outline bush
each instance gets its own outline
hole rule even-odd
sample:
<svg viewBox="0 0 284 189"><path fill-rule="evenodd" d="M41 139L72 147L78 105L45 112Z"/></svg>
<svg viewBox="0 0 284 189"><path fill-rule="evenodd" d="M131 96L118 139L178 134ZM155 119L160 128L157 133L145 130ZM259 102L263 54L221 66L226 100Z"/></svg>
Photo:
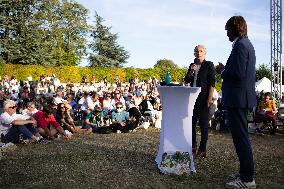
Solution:
<svg viewBox="0 0 284 189"><path fill-rule="evenodd" d="M63 66L57 67L47 66L31 65L9 64L4 64L0 63L0 74L9 76L15 75L18 80L27 80L27 77L31 75L35 81L38 81L41 75L50 75L55 74L58 79L62 82L80 83L83 76L87 76L87 81L90 81L91 76L95 76L96 81L100 81L106 78L110 82L114 82L117 77L123 82L129 81L129 79L137 77L142 81L155 77L159 80L164 80L167 71L171 72L170 73L172 82L181 82L187 71L187 68L156 68L142 69L130 67L128 68L108 68L104 67L96 68L81 67L71 66ZM219 92L221 83L218 79L216 79L217 89Z"/></svg>

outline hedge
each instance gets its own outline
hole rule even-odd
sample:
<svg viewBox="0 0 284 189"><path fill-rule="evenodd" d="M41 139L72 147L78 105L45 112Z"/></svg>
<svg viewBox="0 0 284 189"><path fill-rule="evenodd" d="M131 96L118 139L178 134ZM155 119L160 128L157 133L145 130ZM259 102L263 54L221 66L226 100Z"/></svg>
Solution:
<svg viewBox="0 0 284 189"><path fill-rule="evenodd" d="M103 67L99 68L91 68L83 67L67 66L53 67L49 66L31 65L9 64L5 64L0 62L0 75L3 79L4 74L10 76L15 75L18 80L27 80L27 77L31 75L34 81L38 81L41 75L50 75L55 74L57 78L59 78L61 82L68 82L77 83L81 82L82 77L86 76L89 81L92 76L95 76L96 80L99 81L103 80L106 77L108 81L112 82L116 81L117 76L122 82L129 81L129 79L137 77L141 80L146 80L154 77L160 80L163 80L165 76L167 71L169 71L171 76L172 81L181 82L183 78L187 71L187 68L163 69L159 68L147 69L141 69L132 67L124 68L107 68ZM220 75L216 75L216 83L215 87L218 92L221 90L221 80Z"/></svg>
<svg viewBox="0 0 284 189"><path fill-rule="evenodd" d="M162 69L158 68L152 69L142 69L130 67L128 68L104 68L106 67L98 68L89 68L85 67L65 66L56 67L48 66L32 65L10 64L6 64L0 63L0 76L8 75L10 78L13 74L18 80L27 80L27 77L31 75L35 81L38 81L41 75L50 75L55 74L58 79L62 82L69 82L76 83L81 82L82 77L86 76L89 81L92 76L95 76L96 80L99 81L103 80L105 78L112 83L116 80L117 76L122 82L129 81L129 79L137 77L141 80L146 80L151 77L155 77L160 80L163 80L165 76L167 71L169 71L171 75L172 81L180 82L185 74L187 70L183 68L169 69Z"/></svg>

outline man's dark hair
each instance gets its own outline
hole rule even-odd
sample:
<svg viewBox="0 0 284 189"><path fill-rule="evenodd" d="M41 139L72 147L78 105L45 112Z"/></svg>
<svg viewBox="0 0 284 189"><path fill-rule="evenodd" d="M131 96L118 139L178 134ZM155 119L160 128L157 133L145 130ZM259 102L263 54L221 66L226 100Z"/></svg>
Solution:
<svg viewBox="0 0 284 189"><path fill-rule="evenodd" d="M247 37L247 24L245 20L242 16L234 16L230 18L227 22L225 26L225 29L231 32L234 36L235 37Z"/></svg>
<svg viewBox="0 0 284 189"><path fill-rule="evenodd" d="M48 114L49 115L54 113L54 109L49 105L44 105L42 110L43 112Z"/></svg>
<svg viewBox="0 0 284 189"><path fill-rule="evenodd" d="M102 112L102 111L101 107L97 106L95 106L93 112Z"/></svg>
<svg viewBox="0 0 284 189"><path fill-rule="evenodd" d="M272 94L269 92L267 92L263 95L266 96L270 96Z"/></svg>

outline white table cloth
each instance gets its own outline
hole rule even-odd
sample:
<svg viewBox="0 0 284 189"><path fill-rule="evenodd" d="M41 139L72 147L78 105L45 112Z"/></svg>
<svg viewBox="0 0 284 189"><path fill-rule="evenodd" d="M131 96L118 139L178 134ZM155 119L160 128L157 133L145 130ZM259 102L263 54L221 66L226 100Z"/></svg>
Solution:
<svg viewBox="0 0 284 189"><path fill-rule="evenodd" d="M192 118L194 105L197 98L202 88L197 87L179 86L162 86L157 88L161 97L162 109L163 116L162 121L162 125L160 133L160 141L159 150L156 159L157 166L161 170L160 164L162 160L162 156L165 152L168 153L173 154L176 152L188 152L190 157L190 167L191 171L196 172L193 160L192 151Z"/></svg>

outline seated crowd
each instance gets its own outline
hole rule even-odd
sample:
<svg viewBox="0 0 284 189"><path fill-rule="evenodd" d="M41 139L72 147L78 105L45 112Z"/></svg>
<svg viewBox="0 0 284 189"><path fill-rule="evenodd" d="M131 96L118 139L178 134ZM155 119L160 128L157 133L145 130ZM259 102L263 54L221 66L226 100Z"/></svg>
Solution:
<svg viewBox="0 0 284 189"><path fill-rule="evenodd" d="M48 89L46 93L38 93L36 85L32 81L19 83L15 78L11 78L12 82L6 79L0 82L0 108L2 107L4 112L0 115L0 126L1 142L6 143L10 142L15 143L47 143L57 138L63 137L65 139L70 139L73 133L102 133L106 134L111 133L124 133L132 131L143 121L150 121L154 127L161 119L161 107L159 97L155 83L150 80L143 82L133 82L137 79L131 81L129 85L124 86L113 84L108 84L104 81L100 83L82 84L74 90L74 84L64 87L61 85L54 87L51 82L46 83ZM45 85L42 81L39 85ZM54 92L49 88L55 88Z"/></svg>
<svg viewBox="0 0 284 189"><path fill-rule="evenodd" d="M10 80L6 77L0 81L0 106L4 111L0 117L0 126L1 142L5 143L10 142L14 143L26 141L38 143L45 143L51 141L60 136L66 139L70 138L72 133L116 133L133 131L141 122L152 124L152 126L160 128L161 115L161 106L159 96L157 89L157 79L150 79L142 83L136 78L130 81L128 85L123 85L118 82L111 84L104 80L100 82L93 82L76 85L69 83L65 86L59 85L54 74L53 79L43 82L36 83L30 80L27 82L18 82L13 75ZM254 123L271 123L271 134L275 134L277 126L276 121L277 119L284 122L284 106L277 111L277 107L274 101L270 99L270 93L262 93L258 98L258 106L255 111ZM224 122L223 127L226 127L226 114L216 103L220 100L216 91L216 96L210 117L217 122ZM45 87L48 89L43 93L37 89L41 87ZM262 126L256 129L262 130ZM55 86L53 81L57 81Z"/></svg>

